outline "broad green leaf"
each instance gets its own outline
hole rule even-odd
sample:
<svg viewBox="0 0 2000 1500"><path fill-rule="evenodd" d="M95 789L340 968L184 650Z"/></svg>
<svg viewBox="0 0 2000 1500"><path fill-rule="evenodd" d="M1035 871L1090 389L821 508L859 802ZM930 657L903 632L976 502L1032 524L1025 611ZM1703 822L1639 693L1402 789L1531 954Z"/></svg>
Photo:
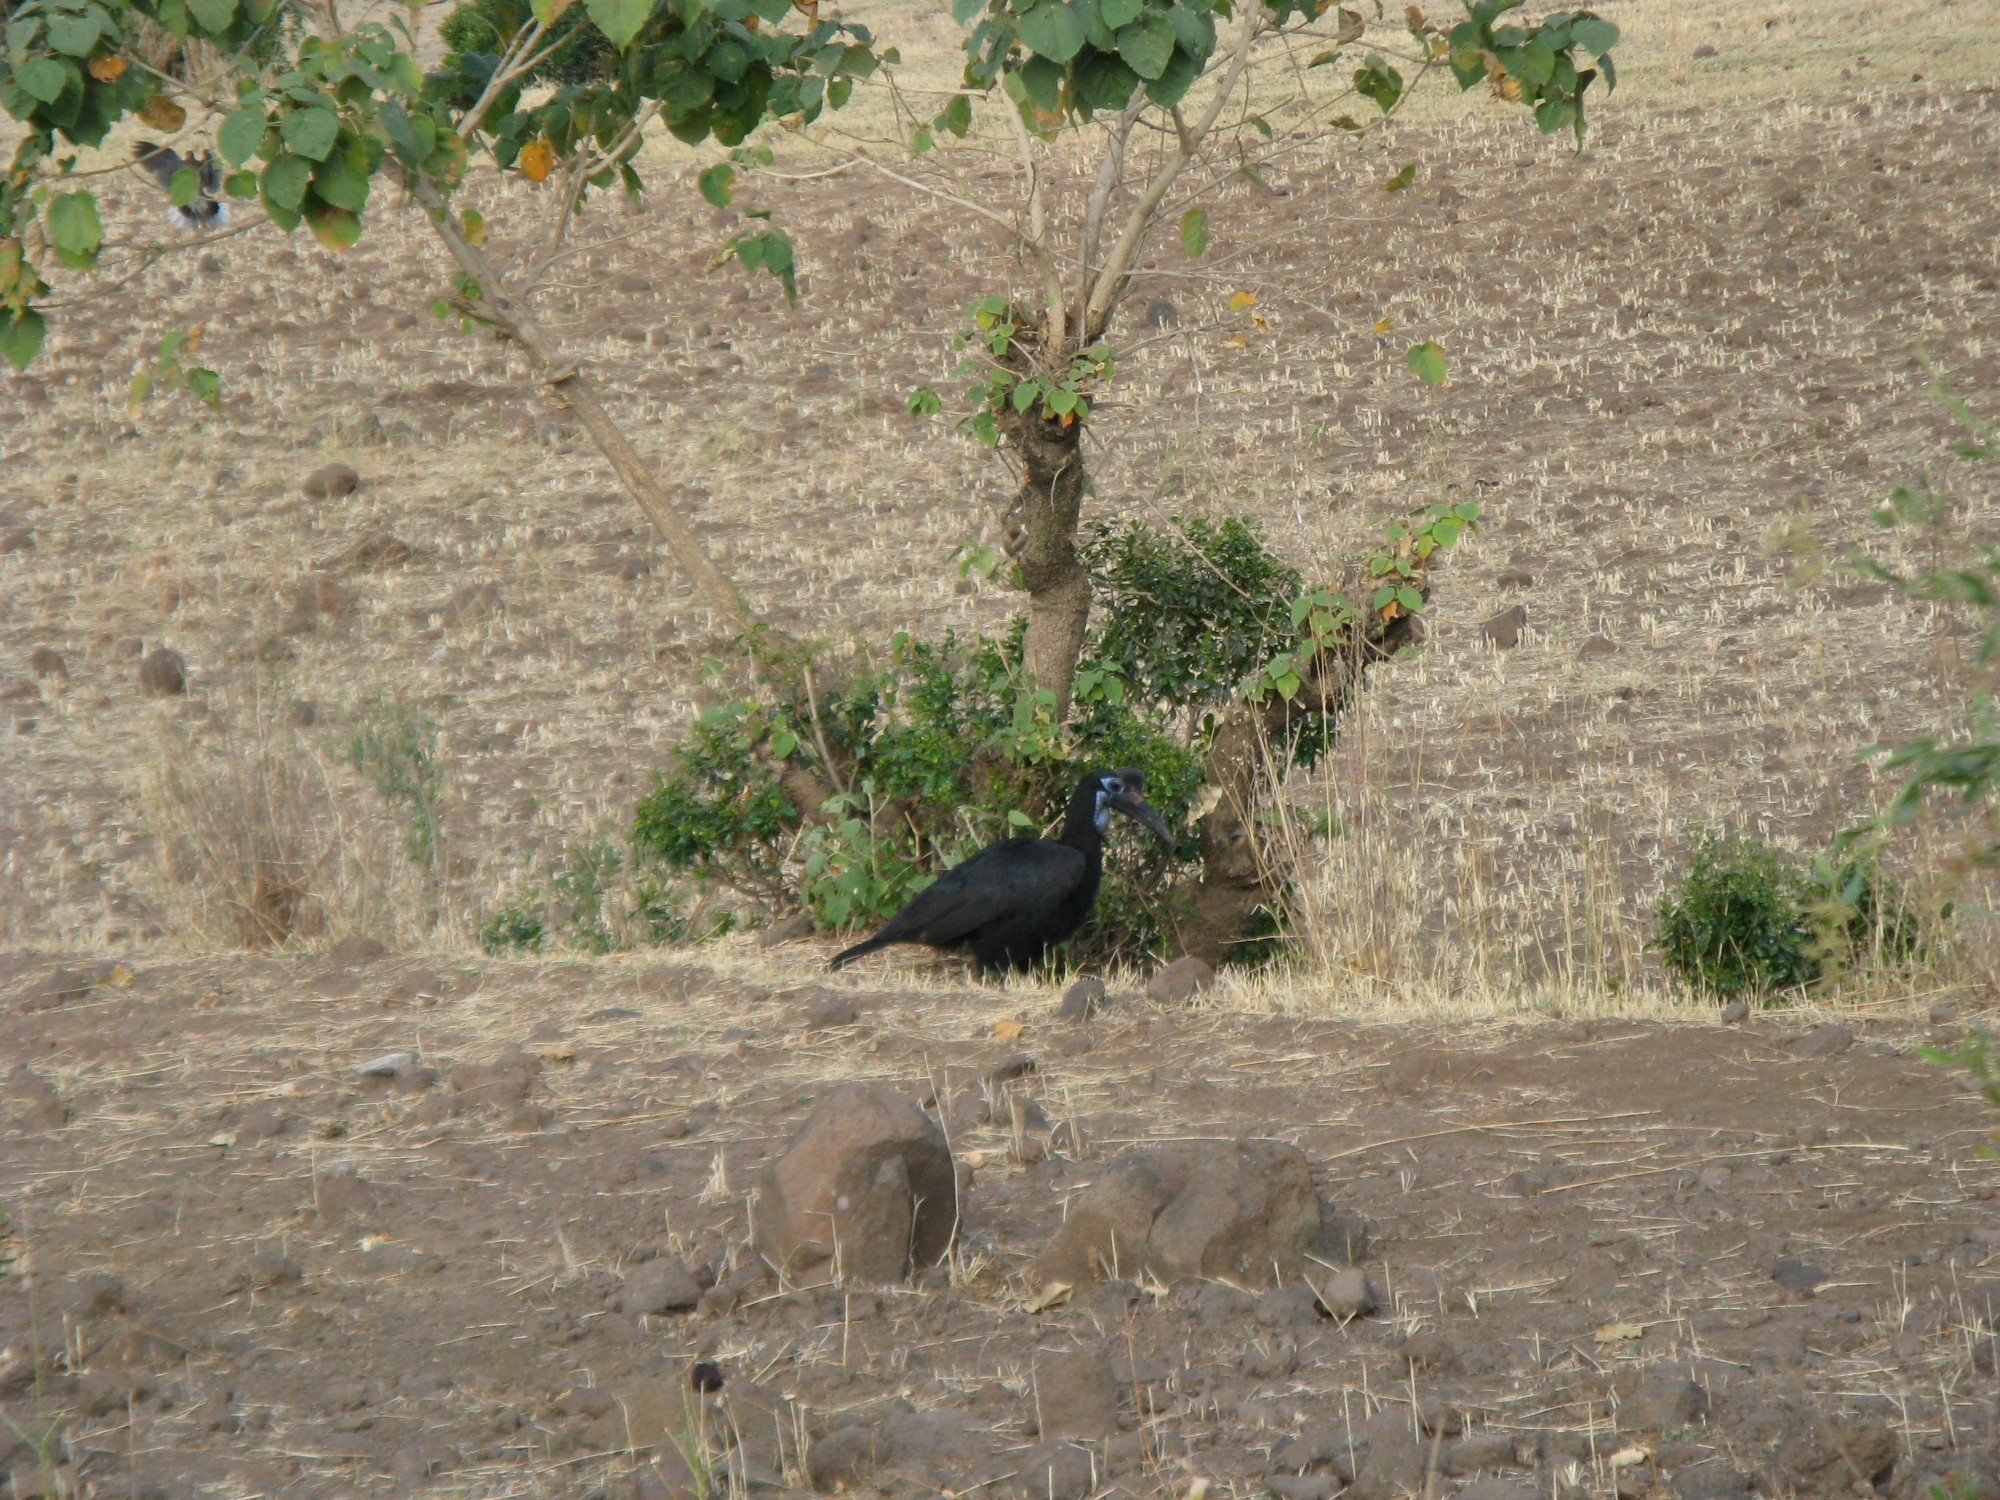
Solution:
<svg viewBox="0 0 2000 1500"><path fill-rule="evenodd" d="M1166 13L1175 30L1181 49L1198 64L1206 61L1214 49L1216 36L1213 12L1188 4L1174 4Z"/></svg>
<svg viewBox="0 0 2000 1500"><path fill-rule="evenodd" d="M1058 388L1048 393L1047 405L1058 417L1071 415L1077 411L1080 399L1076 393L1062 388Z"/></svg>
<svg viewBox="0 0 2000 1500"><path fill-rule="evenodd" d="M175 172L170 181L169 193L172 204L176 206L185 206L193 201L199 192L200 186L199 174L191 168L182 168Z"/></svg>
<svg viewBox="0 0 2000 1500"><path fill-rule="evenodd" d="M63 64L48 58L35 58L24 63L13 70L13 79L25 91L42 104L52 104L61 96L71 77L71 69Z"/></svg>
<svg viewBox="0 0 2000 1500"><path fill-rule="evenodd" d="M1183 48L1174 51L1160 77L1147 83L1145 92L1150 101L1161 108L1171 108L1181 102L1201 74L1203 63Z"/></svg>
<svg viewBox="0 0 2000 1500"><path fill-rule="evenodd" d="M1036 401L1040 394L1040 387L1034 382L1024 381L1015 387L1010 398L1010 402L1016 412L1026 412Z"/></svg>
<svg viewBox="0 0 2000 1500"><path fill-rule="evenodd" d="M47 33L50 45L58 52L74 57L86 57L91 53L103 31L103 24L97 12L87 11L80 14L54 13L47 17Z"/></svg>
<svg viewBox="0 0 2000 1500"><path fill-rule="evenodd" d="M613 45L622 51L631 43L650 16L654 0L585 0L588 17Z"/></svg>
<svg viewBox="0 0 2000 1500"><path fill-rule="evenodd" d="M0 355L18 370L25 370L39 352L45 336L45 323L41 314L32 307L10 313L0 311Z"/></svg>
<svg viewBox="0 0 2000 1500"><path fill-rule="evenodd" d="M955 22L964 26L974 17L986 10L987 0L952 0L952 13Z"/></svg>
<svg viewBox="0 0 2000 1500"><path fill-rule="evenodd" d="M1132 69L1118 57L1094 52L1085 55L1075 67L1076 90L1083 103L1095 110L1118 110L1125 107L1140 80Z"/></svg>
<svg viewBox="0 0 2000 1500"><path fill-rule="evenodd" d="M1396 599L1404 610L1413 613L1421 611L1424 601L1422 594L1411 586L1402 586L1397 589Z"/></svg>
<svg viewBox="0 0 2000 1500"><path fill-rule="evenodd" d="M1086 25L1069 0L1040 0L1032 9L1018 17L1016 23L1017 35L1024 46L1056 63L1069 63L1082 48L1086 39Z"/></svg>
<svg viewBox="0 0 2000 1500"><path fill-rule="evenodd" d="M240 199L256 197L258 189L256 174L249 171L238 171L229 174L224 178L223 187L226 196Z"/></svg>
<svg viewBox="0 0 2000 1500"><path fill-rule="evenodd" d="M359 217L350 210L324 202L315 196L307 200L304 210L304 217L315 238L326 248L337 251L343 251L351 247L360 237L362 225Z"/></svg>
<svg viewBox="0 0 2000 1500"><path fill-rule="evenodd" d="M186 371L186 381L189 391L211 408L219 409L220 383L218 373L211 369L199 367Z"/></svg>
<svg viewBox="0 0 2000 1500"><path fill-rule="evenodd" d="M1027 100L1044 111L1053 113L1060 109L1062 88L1066 71L1064 67L1044 57L1031 56L1018 74L1009 76L1018 79Z"/></svg>
<svg viewBox="0 0 2000 1500"><path fill-rule="evenodd" d="M1204 254L1209 242L1208 214L1204 208L1195 207L1189 209L1181 218L1179 228L1180 241L1185 254L1191 260L1198 259Z"/></svg>
<svg viewBox="0 0 2000 1500"><path fill-rule="evenodd" d="M262 107L245 105L234 110L224 119L216 134L217 147L227 162L239 166L252 158L256 153L267 125L265 113Z"/></svg>
<svg viewBox="0 0 2000 1500"><path fill-rule="evenodd" d="M1403 191L1413 184L1417 163L1411 162L1406 164L1384 183L1384 190L1391 193Z"/></svg>
<svg viewBox="0 0 2000 1500"><path fill-rule="evenodd" d="M186 0L188 12L202 29L214 34L226 31L235 18L238 0Z"/></svg>
<svg viewBox="0 0 2000 1500"><path fill-rule="evenodd" d="M1162 14L1153 12L1118 31L1117 38L1119 55L1142 79L1158 79L1166 68L1175 48L1175 33L1171 22Z"/></svg>
<svg viewBox="0 0 2000 1500"><path fill-rule="evenodd" d="M922 155L932 150L934 142L932 133L927 127L919 127L912 132L910 147L913 155Z"/></svg>
<svg viewBox="0 0 2000 1500"><path fill-rule="evenodd" d="M960 94L953 97L939 116L937 123L961 140L968 134L971 122L971 102L967 96Z"/></svg>
<svg viewBox="0 0 2000 1500"><path fill-rule="evenodd" d="M261 193L268 206L274 205L294 216L292 222L296 224L296 216L302 206L311 171L310 165L303 157L281 152L265 169L260 178Z"/></svg>
<svg viewBox="0 0 2000 1500"><path fill-rule="evenodd" d="M297 155L316 162L324 160L333 148L339 132L339 117L329 108L312 107L287 114L280 123L280 134L287 148Z"/></svg>
<svg viewBox="0 0 2000 1500"><path fill-rule="evenodd" d="M1585 17L1572 21L1570 28L1571 39L1574 44L1589 53L1600 58L1615 46L1619 38L1619 28L1612 22L1597 17Z"/></svg>
<svg viewBox="0 0 2000 1500"><path fill-rule="evenodd" d="M87 191L75 191L56 196L50 200L45 211L45 222L49 238L63 264L71 270L88 270L95 264L102 245L103 232L95 197Z"/></svg>
<svg viewBox="0 0 2000 1500"><path fill-rule="evenodd" d="M1446 359L1442 349L1435 341L1425 341L1411 346L1406 355L1406 366L1425 384L1435 387L1444 383L1447 375Z"/></svg>
<svg viewBox="0 0 2000 1500"><path fill-rule="evenodd" d="M735 169L726 162L713 165L705 169L697 177L697 187L702 197L716 208L727 208L732 200Z"/></svg>
<svg viewBox="0 0 2000 1500"><path fill-rule="evenodd" d="M1098 11L1104 25L1114 32L1136 20L1144 8L1144 0L1099 0Z"/></svg>
<svg viewBox="0 0 2000 1500"><path fill-rule="evenodd" d="M312 182L314 194L326 203L359 214L365 210L370 188L367 153L360 140L351 136L314 171Z"/></svg>
<svg viewBox="0 0 2000 1500"><path fill-rule="evenodd" d="M1539 85L1548 83L1554 71L1555 52L1546 39L1537 34L1518 54L1522 73L1525 79Z"/></svg>
<svg viewBox="0 0 2000 1500"><path fill-rule="evenodd" d="M1403 93L1403 79L1399 72L1379 56L1371 56L1363 66L1355 71L1353 80L1356 91L1364 97L1371 99L1385 113L1394 108Z"/></svg>

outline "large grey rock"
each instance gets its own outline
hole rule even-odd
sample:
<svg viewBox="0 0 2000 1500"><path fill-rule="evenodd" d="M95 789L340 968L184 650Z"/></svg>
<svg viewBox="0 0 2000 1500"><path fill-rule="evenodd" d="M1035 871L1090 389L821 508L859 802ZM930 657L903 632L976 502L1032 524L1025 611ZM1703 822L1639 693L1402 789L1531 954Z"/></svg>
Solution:
<svg viewBox="0 0 2000 1500"><path fill-rule="evenodd" d="M1066 1221L1033 1265L1041 1280L1083 1285L1108 1274L1130 1278L1143 1268L1163 1280L1198 1277L1262 1286L1300 1273L1304 1255L1318 1243L1322 1212L1304 1155L1282 1143L1246 1139L1232 1142L1184 1142L1128 1150L1113 1160L1095 1183L1069 1203Z"/></svg>
<svg viewBox="0 0 2000 1500"><path fill-rule="evenodd" d="M808 1282L840 1276L862 1282L885 1283L905 1280L914 1268L928 1267L943 1256L956 1229L957 1209L953 1161L941 1129L912 1099L890 1087L853 1084L832 1091L761 1177L756 1208L756 1242L763 1256L795 1279Z"/></svg>

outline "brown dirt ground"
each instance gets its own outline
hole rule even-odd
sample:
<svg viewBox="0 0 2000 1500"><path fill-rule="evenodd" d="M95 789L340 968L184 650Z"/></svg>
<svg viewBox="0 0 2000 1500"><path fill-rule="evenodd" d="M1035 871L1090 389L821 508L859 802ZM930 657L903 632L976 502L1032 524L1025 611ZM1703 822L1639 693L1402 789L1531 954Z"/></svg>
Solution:
<svg viewBox="0 0 2000 1500"><path fill-rule="evenodd" d="M70 1120L59 1127L8 1095L0 1184L30 1276L0 1281L0 1344L53 1366L39 1395L0 1372L7 1417L28 1432L52 1420L96 1494L326 1496L412 1493L427 1471L440 1494L614 1496L698 1356L720 1364L738 1425L784 1433L752 1444L779 1484L800 1487L799 1441L905 1402L952 1416L971 1434L930 1468L878 1474L884 1494L997 1487L1032 1442L1037 1354L1104 1345L1142 1371L1122 1432L1094 1448L1101 1486L1121 1493L1259 1492L1285 1436L1445 1403L1465 1427L1437 1450L1442 1478L1499 1473L1550 1495L1726 1494L1738 1473L1768 1496L1853 1494L1842 1445L1898 1500L1957 1461L2000 1481L1992 1318L2000 1302L1999 1164L1973 1155L1987 1125L1973 1099L1912 1053L1922 1028L1876 1023L1850 1038L1770 1013L1741 1028L1618 1020L1397 1026L1125 1004L1081 1029L1054 1024L1042 996L847 988L859 1024L806 1031L816 994L690 963L439 965L389 957L343 968L325 959L145 963L56 1008L0 1016L0 1050L52 1083ZM1342 1327L1212 1284L1029 1310L1025 1265L1107 1157L1134 1141L1246 1134L1296 1143L1334 1206L1365 1217L1383 1313ZM977 1164L949 1274L874 1295L761 1291L738 1312L629 1319L616 1310L621 1271L658 1253L730 1270L747 1256L746 1188L825 1089L851 1077L944 1092L956 1154ZM1039 1065L1019 1086L1052 1121L1053 1155L1017 1166L1008 1133L964 1109L963 1081L1022 1049ZM509 1044L539 1056L543 1072L523 1106L447 1110L456 1067L492 1060ZM410 1094L363 1087L357 1066L398 1048L418 1049L445 1081ZM1704 1387L1708 1413L1661 1419L1648 1394L1664 1371ZM1786 1292L1771 1276L1787 1255L1825 1273L1816 1297ZM15 959L9 994L26 991L48 965Z"/></svg>

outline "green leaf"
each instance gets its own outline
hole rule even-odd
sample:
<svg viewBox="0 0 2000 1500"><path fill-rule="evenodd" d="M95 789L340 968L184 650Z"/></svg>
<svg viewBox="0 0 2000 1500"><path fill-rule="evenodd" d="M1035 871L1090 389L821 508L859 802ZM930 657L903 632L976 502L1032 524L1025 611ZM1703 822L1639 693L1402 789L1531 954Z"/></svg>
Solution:
<svg viewBox="0 0 2000 1500"><path fill-rule="evenodd" d="M621 51L626 49L642 28L652 12L654 0L585 0L588 17L613 45Z"/></svg>
<svg viewBox="0 0 2000 1500"><path fill-rule="evenodd" d="M199 367L186 371L186 381L189 391L211 408L219 410L220 384L219 375L212 369Z"/></svg>
<svg viewBox="0 0 2000 1500"><path fill-rule="evenodd" d="M32 307L9 313L0 313L0 354L17 370L25 370L37 355L43 343L46 329L42 315Z"/></svg>
<svg viewBox="0 0 2000 1500"><path fill-rule="evenodd" d="M918 416L929 416L937 414L941 409L942 402L939 394L935 389L928 387L919 387L912 391L905 405L910 414Z"/></svg>
<svg viewBox="0 0 2000 1500"><path fill-rule="evenodd" d="M1572 43L1594 56L1602 58L1619 40L1619 28L1612 22L1597 17L1587 16L1571 22L1570 31Z"/></svg>
<svg viewBox="0 0 2000 1500"><path fill-rule="evenodd" d="M1173 25L1163 14L1152 12L1117 32L1118 51L1121 58L1142 78L1150 80L1159 78L1164 71L1175 49L1175 35Z"/></svg>
<svg viewBox="0 0 2000 1500"><path fill-rule="evenodd" d="M236 171L225 176L223 186L225 194L232 198L245 199L255 197L258 191L257 176L251 171Z"/></svg>
<svg viewBox="0 0 2000 1500"><path fill-rule="evenodd" d="M103 239L102 225L94 195L86 191L75 191L56 196L50 200L45 211L45 222L50 240L63 264L72 270L88 270L96 263Z"/></svg>
<svg viewBox="0 0 2000 1500"><path fill-rule="evenodd" d="M1185 254L1191 260L1198 259L1204 254L1209 242L1208 214L1204 208L1195 207L1189 209L1181 218L1179 226L1180 241Z"/></svg>
<svg viewBox="0 0 2000 1500"><path fill-rule="evenodd" d="M237 0L186 0L188 12L203 30L216 34L226 31L235 19L237 8Z"/></svg>
<svg viewBox="0 0 2000 1500"><path fill-rule="evenodd" d="M790 757L798 748L799 740L796 734L789 730L780 728L774 731L772 737L772 752L781 759Z"/></svg>
<svg viewBox="0 0 2000 1500"><path fill-rule="evenodd" d="M1039 0L1035 7L1017 18L1016 31L1021 43L1032 51L1057 63L1069 63L1083 47L1087 34L1084 20L1067 0Z"/></svg>
<svg viewBox="0 0 2000 1500"><path fill-rule="evenodd" d="M1421 611L1424 604L1424 597L1416 588L1405 585L1397 588L1396 600L1405 611L1413 613Z"/></svg>
<svg viewBox="0 0 2000 1500"><path fill-rule="evenodd" d="M332 109L315 106L293 112L285 116L280 123L280 135L286 147L297 155L316 162L323 161L332 150L339 133L339 119Z"/></svg>
<svg viewBox="0 0 2000 1500"><path fill-rule="evenodd" d="M922 155L933 149L934 141L932 133L927 127L918 127L912 132L910 148L913 155Z"/></svg>
<svg viewBox="0 0 2000 1500"><path fill-rule="evenodd" d="M292 227L296 226L298 213L302 206L311 171L310 165L304 158L282 152L265 168L260 179L260 191L268 209L274 205L290 217Z"/></svg>
<svg viewBox="0 0 2000 1500"><path fill-rule="evenodd" d="M1062 388L1056 388L1048 394L1047 406L1059 417L1067 416L1077 412L1080 404L1080 398L1075 392Z"/></svg>
<svg viewBox="0 0 2000 1500"><path fill-rule="evenodd" d="M1435 341L1424 341L1410 347L1406 355L1406 365L1424 383L1433 387L1441 385L1447 377L1447 369L1444 351Z"/></svg>
<svg viewBox="0 0 2000 1500"><path fill-rule="evenodd" d="M74 57L87 57L93 50L103 30L103 24L98 14L92 10L79 14L54 13L47 17L47 34L50 45L58 52Z"/></svg>
<svg viewBox="0 0 2000 1500"><path fill-rule="evenodd" d="M1145 93L1151 102L1164 109L1170 109L1182 101L1200 75L1203 62L1183 48L1175 50L1160 77L1147 83Z"/></svg>
<svg viewBox="0 0 2000 1500"><path fill-rule="evenodd" d="M952 0L952 12L955 23L964 25L987 8L987 0Z"/></svg>
<svg viewBox="0 0 2000 1500"><path fill-rule="evenodd" d="M1405 190L1413 183L1416 170L1416 162L1405 163L1383 186L1386 192L1395 193Z"/></svg>
<svg viewBox="0 0 2000 1500"><path fill-rule="evenodd" d="M715 208L727 208L732 200L735 171L729 163L717 163L702 171L697 178L697 187L702 197Z"/></svg>
<svg viewBox="0 0 2000 1500"><path fill-rule="evenodd" d="M1144 0L1099 0L1098 11L1103 24L1114 32L1136 20L1144 8Z"/></svg>
<svg viewBox="0 0 2000 1500"><path fill-rule="evenodd" d="M322 201L357 214L365 211L370 187L367 152L359 139L349 136L341 148L333 151L313 174L313 191Z"/></svg>
<svg viewBox="0 0 2000 1500"><path fill-rule="evenodd" d="M1555 52L1546 39L1537 34L1518 54L1521 71L1525 79L1539 85L1546 84L1554 72Z"/></svg>
<svg viewBox="0 0 2000 1500"><path fill-rule="evenodd" d="M1397 70L1378 56L1371 56L1363 66L1355 71L1353 80L1356 91L1377 104L1379 109L1386 113L1395 107L1403 92L1403 79Z"/></svg>
<svg viewBox="0 0 2000 1500"><path fill-rule="evenodd" d="M307 199L302 215L316 239L329 250L344 251L358 241L362 228L360 219L353 211L323 201L315 195Z"/></svg>
<svg viewBox="0 0 2000 1500"><path fill-rule="evenodd" d="M250 160L256 153L267 125L265 113L261 106L245 105L231 112L223 121L216 134L217 145L226 161L234 165L240 165Z"/></svg>
<svg viewBox="0 0 2000 1500"><path fill-rule="evenodd" d="M1016 386L1010 395L1010 402L1016 412L1026 412L1038 399L1040 392L1038 383L1031 381L1023 381Z"/></svg>
<svg viewBox="0 0 2000 1500"><path fill-rule="evenodd" d="M1060 108L1062 88L1066 72L1063 66L1044 57L1036 56L1030 58L1017 75L1027 99L1044 111L1054 113Z"/></svg>
<svg viewBox="0 0 2000 1500"><path fill-rule="evenodd" d="M967 96L960 94L952 98L935 122L955 136L962 139L968 134L971 122L971 102Z"/></svg>
<svg viewBox="0 0 2000 1500"><path fill-rule="evenodd" d="M1365 127L1358 122L1350 114L1343 114L1333 119L1329 122L1333 127L1355 134L1365 133Z"/></svg>
<svg viewBox="0 0 2000 1500"><path fill-rule="evenodd" d="M200 184L199 174L191 168L181 168L171 176L169 190L170 201L175 206L184 206L192 202L199 192Z"/></svg>
<svg viewBox="0 0 2000 1500"><path fill-rule="evenodd" d="M1139 81L1132 69L1117 56L1091 52L1083 57L1075 67L1076 91L1082 102L1092 109L1117 110L1125 107Z"/></svg>
<svg viewBox="0 0 2000 1500"><path fill-rule="evenodd" d="M13 79L25 91L42 104L53 104L62 94L72 75L72 68L48 58L34 58L14 68Z"/></svg>

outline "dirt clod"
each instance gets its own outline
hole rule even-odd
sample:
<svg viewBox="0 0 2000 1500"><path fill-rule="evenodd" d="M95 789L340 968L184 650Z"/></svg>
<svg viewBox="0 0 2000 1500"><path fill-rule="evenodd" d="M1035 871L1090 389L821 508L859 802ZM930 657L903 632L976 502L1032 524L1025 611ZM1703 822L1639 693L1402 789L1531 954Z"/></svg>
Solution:
<svg viewBox="0 0 2000 1500"><path fill-rule="evenodd" d="M1525 606L1516 604L1480 623L1478 630L1482 640L1498 649L1511 650L1517 646L1528 621L1528 613Z"/></svg>
<svg viewBox="0 0 2000 1500"><path fill-rule="evenodd" d="M1215 971L1205 960L1192 956L1183 956L1166 965L1149 979L1146 986L1146 995L1159 1004L1182 1004L1210 988L1215 980Z"/></svg>
<svg viewBox="0 0 2000 1500"><path fill-rule="evenodd" d="M1319 1302L1333 1318L1343 1321L1372 1314L1380 1304L1380 1296L1366 1272L1361 1267L1348 1267L1333 1273L1320 1283L1317 1290Z"/></svg>
<svg viewBox="0 0 2000 1500"><path fill-rule="evenodd" d="M1787 1291L1809 1296L1821 1285L1829 1279L1828 1273L1821 1268L1791 1257L1780 1257L1774 1265L1771 1278Z"/></svg>
<svg viewBox="0 0 2000 1500"><path fill-rule="evenodd" d="M1037 1408L1041 1434L1046 1437L1102 1438L1117 1429L1118 1388L1106 1350L1095 1346L1060 1352L1038 1354L1034 1370Z"/></svg>
<svg viewBox="0 0 2000 1500"><path fill-rule="evenodd" d="M642 1264L628 1273L619 1301L619 1311L627 1316L654 1315L694 1309L701 1299L705 1290L684 1262L670 1257L662 1257Z"/></svg>
<svg viewBox="0 0 2000 1500"><path fill-rule="evenodd" d="M1085 976L1074 981L1065 992L1055 1016L1058 1020L1072 1024L1080 1024L1101 1013L1108 1005L1107 988L1103 980L1092 976Z"/></svg>
<svg viewBox="0 0 2000 1500"><path fill-rule="evenodd" d="M159 647L142 657L138 674L139 684L143 693L150 697L167 697L183 695L186 689L186 663L179 653L168 647Z"/></svg>
<svg viewBox="0 0 2000 1500"><path fill-rule="evenodd" d="M67 680L69 674L65 658L54 649L41 645L32 651L29 658L29 669L32 676L38 679L57 677Z"/></svg>
<svg viewBox="0 0 2000 1500"><path fill-rule="evenodd" d="M301 493L308 499L322 501L342 498L354 492L361 480L356 470L344 464L331 463L312 472L301 483Z"/></svg>

